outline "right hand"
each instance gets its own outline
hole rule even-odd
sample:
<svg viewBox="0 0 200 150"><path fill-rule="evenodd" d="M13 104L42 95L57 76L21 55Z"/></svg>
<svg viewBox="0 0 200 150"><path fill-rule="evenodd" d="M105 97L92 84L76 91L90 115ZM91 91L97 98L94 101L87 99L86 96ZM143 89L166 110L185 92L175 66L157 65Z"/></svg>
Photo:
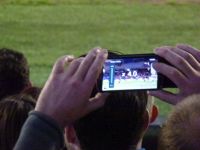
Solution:
<svg viewBox="0 0 200 150"><path fill-rule="evenodd" d="M43 89L39 97L35 110L45 114L49 116L58 122L61 127L63 127L69 124L90 112L100 107L104 104L107 94L98 93L94 98L90 98L91 93L94 86L105 61L107 57L107 50L97 48L90 51L85 58L79 58L75 59L70 56L66 56L58 59L53 68L52 72ZM66 64L68 66L66 69Z"/></svg>
<svg viewBox="0 0 200 150"><path fill-rule="evenodd" d="M176 104L181 101L188 96L195 94L200 93L200 51L188 45L187 45L180 44L175 47L162 47L155 49L155 53L160 56L167 60L167 61L173 65L173 66L168 65L163 63L158 63L154 64L154 68L160 73L166 76L178 86L179 92L175 94L164 90L156 91L150 91L150 95L154 96L171 104Z"/></svg>

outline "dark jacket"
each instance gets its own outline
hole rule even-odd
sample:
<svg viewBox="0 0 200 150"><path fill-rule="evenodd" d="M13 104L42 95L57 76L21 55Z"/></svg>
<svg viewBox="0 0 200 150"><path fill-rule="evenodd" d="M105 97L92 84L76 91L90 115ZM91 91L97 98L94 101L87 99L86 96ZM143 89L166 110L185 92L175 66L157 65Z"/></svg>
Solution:
<svg viewBox="0 0 200 150"><path fill-rule="evenodd" d="M48 116L38 112L34 111L30 113L28 118L23 126L18 140L14 148L14 150L60 150L64 148L64 142L63 131L53 119Z"/></svg>

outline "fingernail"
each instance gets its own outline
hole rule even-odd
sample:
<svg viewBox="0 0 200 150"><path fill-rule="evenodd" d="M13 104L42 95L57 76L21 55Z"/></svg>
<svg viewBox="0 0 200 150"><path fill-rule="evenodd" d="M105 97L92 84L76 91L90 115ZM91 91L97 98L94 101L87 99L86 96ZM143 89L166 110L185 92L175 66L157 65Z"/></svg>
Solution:
<svg viewBox="0 0 200 150"><path fill-rule="evenodd" d="M100 48L97 48L96 51L96 53L100 53L101 52Z"/></svg>
<svg viewBox="0 0 200 150"><path fill-rule="evenodd" d="M96 53L97 54L101 52L101 47L96 47L94 48Z"/></svg>
<svg viewBox="0 0 200 150"><path fill-rule="evenodd" d="M104 58L107 58L108 54L108 50L106 49L102 49L102 51L104 54Z"/></svg>
<svg viewBox="0 0 200 150"><path fill-rule="evenodd" d="M69 62L73 60L74 58L74 56L72 55L68 55L65 57L65 61Z"/></svg>
<svg viewBox="0 0 200 150"><path fill-rule="evenodd" d="M69 55L67 56L69 59L73 59L75 57L73 55Z"/></svg>

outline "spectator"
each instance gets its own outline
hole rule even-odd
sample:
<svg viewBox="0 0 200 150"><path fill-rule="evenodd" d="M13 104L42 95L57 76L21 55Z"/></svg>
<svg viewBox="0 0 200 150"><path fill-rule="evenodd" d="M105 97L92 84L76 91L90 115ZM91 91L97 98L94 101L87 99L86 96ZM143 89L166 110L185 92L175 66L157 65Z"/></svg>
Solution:
<svg viewBox="0 0 200 150"><path fill-rule="evenodd" d="M12 50L4 48L0 49L0 100L5 97L9 96L10 95L18 94L19 93L27 87L31 85L31 84L29 80L29 69L26 58L25 57L22 53Z"/></svg>
<svg viewBox="0 0 200 150"><path fill-rule="evenodd" d="M152 101L150 96L149 99L146 91L118 91L110 94L107 98L104 106L82 118L76 121L73 126L66 127L66 139L68 147L73 145L83 150L119 150L127 150L131 148L134 149L140 149L141 147L142 139L147 128L150 122L154 121L157 116L158 112L156 107L153 107L153 99ZM98 92L98 86L95 86L91 95L93 98ZM109 52L109 57L118 55L117 53ZM152 112L152 106L154 109Z"/></svg>
<svg viewBox="0 0 200 150"><path fill-rule="evenodd" d="M15 146L14 150L45 150L58 150L64 147L63 135L63 128L71 124L76 120L82 117L90 112L95 110L103 105L107 96L107 94L98 93L95 97L90 98L91 93L104 62L107 57L107 50L96 48L89 52L85 58L79 58L75 59L71 56L64 56L57 60L49 77L38 99L37 104L35 110L30 114L23 127L21 132L17 143ZM66 64L68 67L66 68Z"/></svg>
<svg viewBox="0 0 200 150"><path fill-rule="evenodd" d="M176 106L169 116L169 117L165 125L162 130L161 134L160 143L160 150L199 150L200 146L200 95L194 95L188 97Z"/></svg>
<svg viewBox="0 0 200 150"><path fill-rule="evenodd" d="M34 112L30 114L23 128L18 141L14 150L37 149L52 149L54 150L62 148L63 144L62 138L63 137L61 128L74 124L76 128L76 121L86 115L95 110L102 106L107 98L107 94L97 93L94 97L90 98L91 93L103 64L107 56L107 52L102 49L92 49L85 58L74 59L70 56L60 58L56 63L51 74L40 95ZM177 45L178 52L186 51L186 49L191 52L190 54L186 53L187 58L189 56L190 63L185 61L182 56L178 56L173 53L167 54L172 49L165 51L166 57L168 61L178 68L164 64L159 63L154 66L158 71L164 74L168 77L180 88L180 92L178 94L172 95L172 93L161 92L157 91L156 93L153 92L150 94L155 95L175 104L182 100L184 97L193 93L197 93L199 89L199 84L195 83L199 75L196 71L198 70L199 64L196 57L197 51L189 46L185 49L185 45ZM143 120L144 119L148 126L149 121L147 113L145 111ZM143 132L142 131L140 136L135 136L139 138L132 142L134 147L141 137ZM187 75L187 78L183 77L187 74L183 68L190 71ZM172 61L169 56L175 56ZM69 65L67 69L65 69L64 65ZM188 86L186 91L182 88ZM161 51L159 55L164 57ZM182 85L181 83L182 79L184 79ZM190 80L194 82L186 82ZM168 100L166 96L170 96ZM32 147L28 146L32 143ZM178 64L175 60L178 59ZM68 142L74 142L73 140ZM165 70L166 69L168 73Z"/></svg>
<svg viewBox="0 0 200 150"><path fill-rule="evenodd" d="M153 110L153 115L151 115L153 103L151 99L148 100L147 94L145 91L129 92L126 91L122 92L111 93L107 98L104 106L82 118L74 123L74 129L71 127L66 128L66 136L70 145L74 144L78 147L80 143L80 149L85 150L118 150L141 149L142 138L143 138L145 132L148 127L149 123L155 119L157 115L157 111Z"/></svg>
<svg viewBox="0 0 200 150"><path fill-rule="evenodd" d="M25 121L28 116L29 111L33 110L35 106L35 100L34 100L30 97L23 95L16 95L14 96L8 97L0 101L0 149L3 150L12 150L18 138L21 128Z"/></svg>
<svg viewBox="0 0 200 150"><path fill-rule="evenodd" d="M188 96L200 93L200 52L199 50L188 45L187 45L180 44L175 47L162 47L155 49L155 53L160 56L167 60L172 65L168 65L163 63L158 63L154 65L154 67L157 71L166 76L172 81L175 83L179 90L178 93L172 93L164 90L158 91L151 91L150 94L160 99L172 104L176 104L181 101Z"/></svg>

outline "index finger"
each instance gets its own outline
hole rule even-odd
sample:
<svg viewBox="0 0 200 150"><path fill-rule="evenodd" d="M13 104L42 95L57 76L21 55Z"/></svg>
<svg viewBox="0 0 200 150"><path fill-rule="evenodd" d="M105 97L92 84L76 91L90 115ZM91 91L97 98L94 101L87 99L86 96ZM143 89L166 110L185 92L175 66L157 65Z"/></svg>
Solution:
<svg viewBox="0 0 200 150"><path fill-rule="evenodd" d="M164 58L173 65L177 68L183 73L184 73L185 76L189 76L188 73L189 72L190 74L194 72L194 70L186 60L179 55L173 51L173 48L165 47L159 47L161 48L156 48L155 51L156 54Z"/></svg>
<svg viewBox="0 0 200 150"><path fill-rule="evenodd" d="M88 53L79 66L75 74L75 76L78 78L76 79L84 80L85 77L90 67L95 59L97 54L99 53L101 49L99 48L95 48L93 49Z"/></svg>
<svg viewBox="0 0 200 150"><path fill-rule="evenodd" d="M199 63L193 55L186 51L177 47L176 47L172 49L174 53L175 52L176 53L185 59L190 65L190 67L195 69L196 70L200 70L200 64Z"/></svg>
<svg viewBox="0 0 200 150"><path fill-rule="evenodd" d="M153 66L155 69L155 70L169 78L170 80L176 84L178 88L183 89L185 88L185 85L187 85L187 79L179 70L172 66L166 65L168 64L160 63L154 63Z"/></svg>
<svg viewBox="0 0 200 150"><path fill-rule="evenodd" d="M107 50L103 49L102 49L100 53L96 56L96 58L89 69L85 78L85 82L90 85L93 85L96 81L99 75L105 61L108 55L108 54Z"/></svg>

